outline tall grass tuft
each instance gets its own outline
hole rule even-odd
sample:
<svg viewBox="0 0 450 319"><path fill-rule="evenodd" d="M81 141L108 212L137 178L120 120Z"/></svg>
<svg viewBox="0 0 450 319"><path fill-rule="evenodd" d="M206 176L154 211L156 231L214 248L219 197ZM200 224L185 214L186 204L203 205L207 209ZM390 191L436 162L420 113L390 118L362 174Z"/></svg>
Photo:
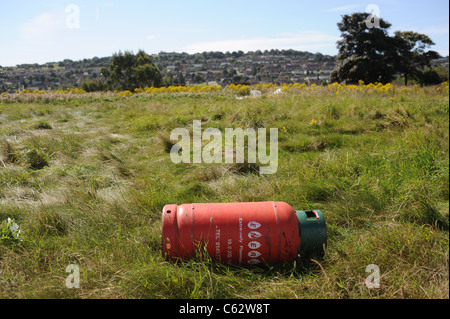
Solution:
<svg viewBox="0 0 450 319"><path fill-rule="evenodd" d="M48 210L42 211L37 212L34 217L34 221L30 227L31 232L37 237L58 236L62 236L67 234L68 230L68 222L63 218L61 214L51 209Z"/></svg>
<svg viewBox="0 0 450 319"><path fill-rule="evenodd" d="M1 142L0 140L0 155L4 160L7 163L15 164L14 163L18 162L19 156L12 144L6 140L2 140Z"/></svg>
<svg viewBox="0 0 450 319"><path fill-rule="evenodd" d="M43 168L49 165L51 160L54 155L52 141L45 141L40 138L31 138L27 143L27 149L25 153L25 157L27 162L32 169L38 170Z"/></svg>

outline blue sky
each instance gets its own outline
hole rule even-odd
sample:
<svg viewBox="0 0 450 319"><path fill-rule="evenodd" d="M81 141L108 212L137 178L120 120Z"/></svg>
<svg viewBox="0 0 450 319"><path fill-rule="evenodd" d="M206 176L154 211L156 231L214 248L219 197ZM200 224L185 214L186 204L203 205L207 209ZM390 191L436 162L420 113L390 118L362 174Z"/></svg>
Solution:
<svg viewBox="0 0 450 319"><path fill-rule="evenodd" d="M287 0L270 1L230 0L151 1L131 0L126 1L110 0L0 0L0 66L10 66L23 63L41 63L59 61L68 58L74 60L86 58L109 56L114 52L129 50L135 52L141 48L148 53L169 52L238 51L249 51L271 49L294 49L333 55L337 54L336 42L340 35L336 25L344 14L366 11L368 4L377 4L382 18L392 24L390 32L411 30L429 35L436 44L432 49L443 55L449 55L449 2L445 0L412 1L400 0L373 0L369 1L355 0L342 1L320 0L315 1Z"/></svg>

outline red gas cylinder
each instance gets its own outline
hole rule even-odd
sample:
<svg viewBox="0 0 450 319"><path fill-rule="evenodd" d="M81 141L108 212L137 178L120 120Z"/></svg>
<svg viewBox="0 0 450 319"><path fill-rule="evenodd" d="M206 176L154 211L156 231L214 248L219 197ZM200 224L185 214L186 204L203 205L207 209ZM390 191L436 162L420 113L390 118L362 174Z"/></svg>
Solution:
<svg viewBox="0 0 450 319"><path fill-rule="evenodd" d="M211 258L218 262L234 264L253 265L264 263L273 264L286 262L295 260L298 254L311 253L322 254L327 239L325 222L321 211L295 211L285 202L250 202L248 203L205 203L174 205L167 205L163 208L162 221L162 253L169 259L187 259L194 256L200 251L205 249Z"/></svg>

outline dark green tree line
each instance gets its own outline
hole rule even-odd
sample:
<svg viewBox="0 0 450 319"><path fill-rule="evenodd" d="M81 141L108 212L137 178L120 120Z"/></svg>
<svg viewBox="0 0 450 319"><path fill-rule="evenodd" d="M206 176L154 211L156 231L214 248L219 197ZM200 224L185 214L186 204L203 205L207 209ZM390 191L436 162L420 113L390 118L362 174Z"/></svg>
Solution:
<svg viewBox="0 0 450 319"><path fill-rule="evenodd" d="M331 75L331 82L338 82L357 83L360 79L367 83L389 83L398 75L404 76L406 85L409 78L417 78L426 67L430 67L431 60L438 58L438 54L433 51L427 51L434 43L428 36L410 31L402 32L398 31L392 36L387 32L392 25L379 17L377 26L367 22L372 16L368 13L355 13L351 15L344 15L338 27L341 32L342 39L337 42L338 47L337 64Z"/></svg>

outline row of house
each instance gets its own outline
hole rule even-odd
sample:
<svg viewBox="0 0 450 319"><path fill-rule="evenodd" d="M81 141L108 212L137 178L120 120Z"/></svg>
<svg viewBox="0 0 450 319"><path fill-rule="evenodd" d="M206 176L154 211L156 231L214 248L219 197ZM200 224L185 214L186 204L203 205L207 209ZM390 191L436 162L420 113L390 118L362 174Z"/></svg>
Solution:
<svg viewBox="0 0 450 319"><path fill-rule="evenodd" d="M253 84L262 83L273 83L314 82L327 81L331 71L335 65L335 57L301 53L301 55L265 54L255 54L250 52L246 54L239 54L195 54L163 53L153 56L154 61L167 81L174 84L219 84L224 85L237 82ZM41 65L33 64L14 67L0 68L0 91L13 91L25 88L30 90L37 89L45 90L69 87L79 87L84 80L91 79L103 79L100 69L109 62L108 58L93 58L75 62L69 60Z"/></svg>
<svg viewBox="0 0 450 319"><path fill-rule="evenodd" d="M329 57L320 61L313 58L306 59L298 57L292 57L281 55L254 55L250 56L244 56L237 58L233 57L210 59L203 61L203 63L194 63L187 61L183 63L169 64L159 63L160 70L162 70L163 74L173 79L184 78L187 84L202 82L210 83L214 82L222 84L229 82L247 82L251 84L263 83L319 82L328 80L331 72L335 66L335 57Z"/></svg>
<svg viewBox="0 0 450 319"><path fill-rule="evenodd" d="M271 83L283 84L288 83L323 83L329 81L331 71L335 68L337 57L290 50L286 51L270 50L272 51L242 53L241 51L232 53L206 52L194 54L180 53L162 53L151 56L161 72L167 83L188 85L195 84L217 84L226 85L232 83L264 84ZM95 58L76 61L66 60L42 65L34 64L0 68L0 92L13 91L24 88L31 90L36 89L46 90L70 87L79 87L83 81L100 79L105 80L101 74L101 68L109 65L112 57ZM441 66L448 68L448 57L433 60L432 67Z"/></svg>
<svg viewBox="0 0 450 319"><path fill-rule="evenodd" d="M77 87L84 81L90 78L100 78L100 68L98 67L75 68L59 67L50 68L41 66L36 66L34 67L16 67L0 68L0 92L26 89L31 90L37 89L44 90L48 90L57 89L63 87Z"/></svg>

